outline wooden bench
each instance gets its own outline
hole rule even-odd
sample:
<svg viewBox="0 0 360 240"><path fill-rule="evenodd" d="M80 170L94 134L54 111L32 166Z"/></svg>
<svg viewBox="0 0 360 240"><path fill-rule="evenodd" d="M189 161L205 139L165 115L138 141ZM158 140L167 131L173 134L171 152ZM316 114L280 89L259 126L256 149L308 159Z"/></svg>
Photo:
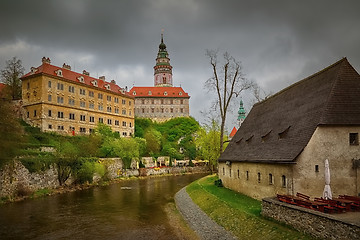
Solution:
<svg viewBox="0 0 360 240"><path fill-rule="evenodd" d="M303 199L308 200L310 200L310 196L308 196L304 194L297 192L296 196Z"/></svg>
<svg viewBox="0 0 360 240"><path fill-rule="evenodd" d="M325 203L329 205L328 206L324 206L324 210L330 211L329 212L329 213L334 212L340 213L342 212L346 212L346 207L339 204L338 203L337 201L328 199L318 198L313 199L317 202Z"/></svg>

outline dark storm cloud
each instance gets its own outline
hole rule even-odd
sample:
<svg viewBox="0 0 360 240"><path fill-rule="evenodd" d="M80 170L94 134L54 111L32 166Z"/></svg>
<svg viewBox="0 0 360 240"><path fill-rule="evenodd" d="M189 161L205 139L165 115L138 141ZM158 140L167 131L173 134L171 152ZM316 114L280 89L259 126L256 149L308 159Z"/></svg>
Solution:
<svg viewBox="0 0 360 240"><path fill-rule="evenodd" d="M111 78L115 78L120 85L152 85L153 68L160 38L161 29L165 28L164 37L174 69L174 80L176 85L180 85L191 94L191 114L200 119L199 111L209 107L207 93L203 89L203 82L212 75L205 54L205 49L217 49L227 51L237 59L242 61L247 77L254 80L267 91L276 92L292 83L310 75L346 56L356 69L360 71L360 54L358 47L360 40L360 16L358 12L360 5L358 0L328 1L291 1L187 0L180 1L174 0L100 1L70 0L56 1L6 1L0 1L0 17L1 27L0 44L1 68L5 61L15 55L22 59L26 68L39 65L42 55L49 56L55 65L60 65L65 61L75 66L77 70L87 69L96 76L106 74ZM249 107L251 100L245 99Z"/></svg>

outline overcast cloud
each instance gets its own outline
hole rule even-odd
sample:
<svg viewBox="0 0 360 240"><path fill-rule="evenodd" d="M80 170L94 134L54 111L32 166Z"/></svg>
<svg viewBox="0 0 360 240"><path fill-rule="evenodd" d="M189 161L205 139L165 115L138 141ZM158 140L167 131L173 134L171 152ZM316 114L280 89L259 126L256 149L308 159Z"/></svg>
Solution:
<svg viewBox="0 0 360 240"><path fill-rule="evenodd" d="M2 0L0 4L0 22L1 26L0 45L0 68L5 67L5 61L15 56L22 60L27 71L33 66L40 66L42 56L50 57L52 64L60 66L64 63L70 64L73 70L80 72L85 69L94 77L105 75L107 80L115 79L119 86L153 86L153 68L160 41L161 29L165 29L164 38L172 63L174 85L183 87L190 95L190 114L200 121L205 121L199 111L208 109L211 104L208 94L203 87L204 82L211 76L211 70L205 54L205 49L216 49L227 51L242 63L247 77L257 82L265 91L274 93L291 84L316 72L346 56L355 69L360 70L360 16L359 12L360 4L359 0L298 1L282 0L262 1L218 0L131 0L116 1L78 0L34 0L30 1ZM248 96L243 96L247 112L250 110L252 101ZM228 128L236 123L236 116L232 115L228 119Z"/></svg>

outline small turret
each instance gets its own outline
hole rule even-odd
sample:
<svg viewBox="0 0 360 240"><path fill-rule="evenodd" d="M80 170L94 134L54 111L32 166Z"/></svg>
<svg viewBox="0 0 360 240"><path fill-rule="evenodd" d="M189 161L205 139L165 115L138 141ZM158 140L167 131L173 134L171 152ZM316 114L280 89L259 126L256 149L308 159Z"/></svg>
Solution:
<svg viewBox="0 0 360 240"><path fill-rule="evenodd" d="M240 127L246 117L246 112L243 106L243 102L244 101L240 100L240 106L238 112L238 116L237 120L239 124L239 128Z"/></svg>

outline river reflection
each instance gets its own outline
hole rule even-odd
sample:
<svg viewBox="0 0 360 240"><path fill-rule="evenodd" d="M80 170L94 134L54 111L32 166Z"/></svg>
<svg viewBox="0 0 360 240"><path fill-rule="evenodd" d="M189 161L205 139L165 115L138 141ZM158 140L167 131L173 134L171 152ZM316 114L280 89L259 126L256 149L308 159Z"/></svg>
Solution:
<svg viewBox="0 0 360 240"><path fill-rule="evenodd" d="M191 174L193 175L173 176L127 180L116 184L69 193L0 206L0 239L176 239L172 229L164 211L164 206L173 200L175 193L191 182L206 174ZM131 189L121 189L121 187L130 187Z"/></svg>

